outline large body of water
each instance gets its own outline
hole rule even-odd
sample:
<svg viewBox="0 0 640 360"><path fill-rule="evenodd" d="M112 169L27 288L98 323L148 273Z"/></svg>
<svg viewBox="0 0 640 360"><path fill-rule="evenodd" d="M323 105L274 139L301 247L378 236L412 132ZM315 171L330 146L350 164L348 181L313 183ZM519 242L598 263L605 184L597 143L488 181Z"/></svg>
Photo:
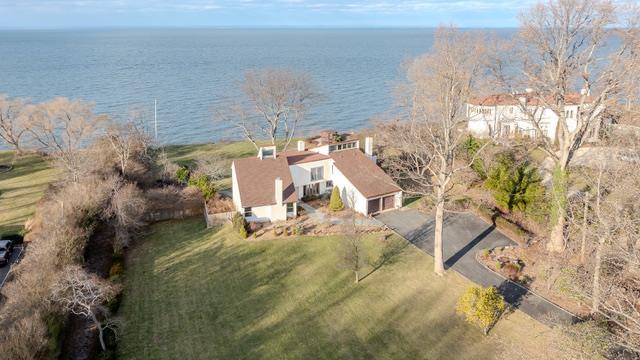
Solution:
<svg viewBox="0 0 640 360"><path fill-rule="evenodd" d="M206 29L155 29L145 30L0 31L0 92L13 97L28 97L38 102L58 96L78 98L95 102L98 111L120 118L135 110L146 114L147 121L152 121L154 98L158 103L159 141L166 143L198 143L238 137L229 127L212 121L214 112L225 104L241 96L240 86L245 71L267 67L288 68L308 73L315 81L323 96L308 114L302 129L305 134L324 128L343 130L356 130L370 124L371 117L390 109L393 104L393 86L402 76L401 65L404 60L428 51L433 41L433 29L369 29L355 30L321 29L244 30Z"/></svg>

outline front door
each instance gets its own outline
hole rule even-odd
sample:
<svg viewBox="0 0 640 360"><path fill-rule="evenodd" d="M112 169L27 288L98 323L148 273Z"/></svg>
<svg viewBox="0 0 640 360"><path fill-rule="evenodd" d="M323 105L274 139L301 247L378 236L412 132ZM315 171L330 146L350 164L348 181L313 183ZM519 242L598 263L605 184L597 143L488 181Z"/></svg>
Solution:
<svg viewBox="0 0 640 360"><path fill-rule="evenodd" d="M313 183L315 184L304 185L303 190L303 196L315 196L319 194L320 190L320 183Z"/></svg>

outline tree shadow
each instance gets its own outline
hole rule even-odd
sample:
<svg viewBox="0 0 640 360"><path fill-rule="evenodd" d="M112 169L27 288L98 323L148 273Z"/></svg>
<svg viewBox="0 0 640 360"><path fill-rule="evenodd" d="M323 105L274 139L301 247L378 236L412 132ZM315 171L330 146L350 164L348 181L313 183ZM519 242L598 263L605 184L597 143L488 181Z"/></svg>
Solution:
<svg viewBox="0 0 640 360"><path fill-rule="evenodd" d="M445 269L450 268L473 248L495 230L496 227L495 222L487 228L454 254L445 261Z"/></svg>
<svg viewBox="0 0 640 360"><path fill-rule="evenodd" d="M390 265L395 263L398 257L410 243L402 239L387 239L381 253L378 258L371 263L372 269L366 274L360 278L360 282L361 281L368 277L382 267L386 265Z"/></svg>

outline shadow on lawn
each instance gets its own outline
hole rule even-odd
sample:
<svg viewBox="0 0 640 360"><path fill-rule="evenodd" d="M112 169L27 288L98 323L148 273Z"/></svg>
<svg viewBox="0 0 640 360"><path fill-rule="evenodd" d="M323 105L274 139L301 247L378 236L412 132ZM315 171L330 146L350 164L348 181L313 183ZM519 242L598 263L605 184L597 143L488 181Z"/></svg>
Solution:
<svg viewBox="0 0 640 360"><path fill-rule="evenodd" d="M127 288L123 310L128 323L123 340L123 358L139 356L165 358L180 356L191 358L247 359L284 357L291 358L422 358L431 354L461 354L465 347L456 346L460 339L471 336L462 321L449 314L433 313L423 320L411 320L424 313L424 304L438 304L443 290L428 292L417 288L405 289L401 296L393 296L394 281L384 277L354 285L350 273L336 270L334 252L335 238L313 238L264 242L249 242L241 240L227 228L206 230L201 219L156 226L149 238L153 243L137 249L140 262L129 277L137 280ZM377 268L397 263L408 243L397 241L383 251ZM429 348L423 347L422 338L428 339ZM149 322L164 326L149 328ZM383 272L383 276L396 276Z"/></svg>

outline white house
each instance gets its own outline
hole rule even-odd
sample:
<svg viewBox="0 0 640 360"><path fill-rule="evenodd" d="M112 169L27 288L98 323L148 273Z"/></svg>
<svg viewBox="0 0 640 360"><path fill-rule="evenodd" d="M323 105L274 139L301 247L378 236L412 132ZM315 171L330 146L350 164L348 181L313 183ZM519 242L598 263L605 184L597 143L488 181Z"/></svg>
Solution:
<svg viewBox="0 0 640 360"><path fill-rule="evenodd" d="M250 221L277 221L296 217L297 202L305 198L329 193L334 186L338 188L345 205L364 215L375 214L382 211L402 207L402 191L394 181L375 163L376 159L372 154L373 146L372 138L365 138L365 152L360 151L358 139L339 135L331 131L324 131L309 144L298 140L297 149L277 153L275 146L261 147L257 156L234 160L232 164L232 179L233 201L236 210L240 212Z"/></svg>
<svg viewBox="0 0 640 360"><path fill-rule="evenodd" d="M476 98L467 103L468 130L475 135L481 137L500 137L509 138L517 136L524 136L532 138L542 135L555 140L559 117L554 111L539 104L539 99L533 96L531 90L527 89L523 94L499 94ZM584 93L567 93L565 100L566 104L564 109L569 131L573 131L576 126L580 109L592 106L593 99ZM600 120L589 129L585 139L592 141L597 140L600 127ZM604 107L600 107L597 111L599 115ZM535 122L539 124L540 130L536 127ZM533 114L534 122L531 118L529 114ZM523 108L527 109L528 114L524 112Z"/></svg>

